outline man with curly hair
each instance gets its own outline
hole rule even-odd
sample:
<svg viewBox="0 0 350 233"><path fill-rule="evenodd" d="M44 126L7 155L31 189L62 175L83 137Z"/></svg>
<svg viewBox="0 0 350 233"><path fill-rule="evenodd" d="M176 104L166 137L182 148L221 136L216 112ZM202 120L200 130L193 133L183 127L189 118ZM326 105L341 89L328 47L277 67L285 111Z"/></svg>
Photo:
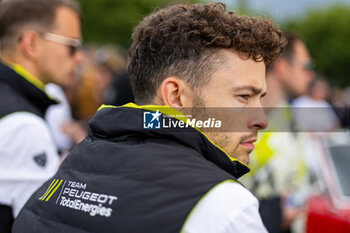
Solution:
<svg viewBox="0 0 350 233"><path fill-rule="evenodd" d="M249 154L253 149L257 131L266 127L267 123L260 101L266 92L265 75L265 66L277 58L285 45L285 40L280 31L270 21L237 15L233 12L226 12L225 5L221 3L187 5L173 5L157 11L144 19L134 30L133 43L129 51L129 71L137 105L132 103L120 107L102 106L90 123L91 133L82 143L77 146L63 163L58 173L35 193L23 209L15 223L14 232L187 232L211 232L215 233L234 232L267 232L258 213L258 203L255 197L236 180L248 171ZM242 131L228 132L209 131L205 134L199 129L203 125L183 115L189 112L199 119L212 107L248 109L255 109L254 114L229 116L239 120ZM193 108L203 109L198 111L186 111Z"/></svg>

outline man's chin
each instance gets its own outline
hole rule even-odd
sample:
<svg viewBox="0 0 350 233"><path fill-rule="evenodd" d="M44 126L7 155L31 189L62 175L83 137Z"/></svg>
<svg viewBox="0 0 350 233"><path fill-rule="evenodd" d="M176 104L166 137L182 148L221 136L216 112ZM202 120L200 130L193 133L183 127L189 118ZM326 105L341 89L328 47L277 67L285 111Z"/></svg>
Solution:
<svg viewBox="0 0 350 233"><path fill-rule="evenodd" d="M253 150L251 149L248 150L245 148L240 147L242 148L238 148L238 150L237 150L235 158L241 162L247 165L249 164L250 160L250 154Z"/></svg>
<svg viewBox="0 0 350 233"><path fill-rule="evenodd" d="M248 165L250 161L250 157L249 153L244 153L246 154L242 154L238 156L237 155L237 160L238 160L243 163L247 165Z"/></svg>

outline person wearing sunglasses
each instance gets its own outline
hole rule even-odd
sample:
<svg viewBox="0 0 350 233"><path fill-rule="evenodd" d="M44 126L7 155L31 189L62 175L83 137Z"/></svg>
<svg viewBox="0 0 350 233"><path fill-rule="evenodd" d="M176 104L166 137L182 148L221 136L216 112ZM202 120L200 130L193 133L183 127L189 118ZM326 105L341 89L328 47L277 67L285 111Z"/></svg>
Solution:
<svg viewBox="0 0 350 233"><path fill-rule="evenodd" d="M304 42L295 35L289 33L285 33L288 43L284 51L283 56L269 66L266 72L266 78L268 93L263 101L264 106L269 120L269 127L259 135L260 139L256 146L255 156L252 156L252 171L242 181L258 198L260 202L259 212L269 233L279 233L290 232L291 228L295 227L303 211L303 206L305 185L309 185L306 170L305 151L303 144L305 140L304 135L296 132L296 123L292 116L292 109L288 101L294 97L302 95L306 92L308 87L314 76L313 63L308 50Z"/></svg>
<svg viewBox="0 0 350 233"><path fill-rule="evenodd" d="M39 186L56 172L59 164L59 158L53 137L44 118L47 108L57 102L44 92L44 86L48 83L54 83L62 87L69 86L76 73L76 68L83 60L83 55L81 50L80 11L79 5L73 0L5 0L0 2L0 232L9 232L13 221L26 201Z"/></svg>

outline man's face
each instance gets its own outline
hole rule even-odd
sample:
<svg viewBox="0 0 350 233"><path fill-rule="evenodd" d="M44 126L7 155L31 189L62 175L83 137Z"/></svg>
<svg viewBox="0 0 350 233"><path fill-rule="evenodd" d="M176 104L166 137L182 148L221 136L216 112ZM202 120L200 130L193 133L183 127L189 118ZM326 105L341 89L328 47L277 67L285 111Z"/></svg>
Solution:
<svg viewBox="0 0 350 233"><path fill-rule="evenodd" d="M46 83L52 82L64 87L69 86L75 77L76 73L77 65L83 61L83 56L82 51L78 50L72 55L70 48L67 45L53 41L47 40L41 37L40 50L37 65L40 77L43 82ZM78 16L74 11L67 7L59 7L56 11L56 16L53 30L46 32L40 32L43 33L50 33L73 39L81 39L80 24L80 20Z"/></svg>
<svg viewBox="0 0 350 233"><path fill-rule="evenodd" d="M305 94L309 85L312 80L314 76L314 72L311 70L310 65L311 60L307 49L303 42L297 40L294 45L294 55L291 61L286 61L286 67L285 74L283 78L284 85L286 89L293 95L297 96Z"/></svg>
<svg viewBox="0 0 350 233"><path fill-rule="evenodd" d="M206 132L207 136L217 145L223 149L230 156L237 159L245 164L249 164L249 154L254 148L254 143L257 139L257 131L267 127L267 121L261 105L261 98L266 94L265 70L265 66L264 62L256 62L252 59L242 59L236 51L226 49L219 52L222 57L223 64L213 73L209 82L200 88L194 100L194 107L216 108L225 111L234 108L239 110L235 112L238 112L245 109L254 109L251 114L246 114L242 115L236 114L232 114L232 119L237 119L240 123L239 132L232 127L230 132Z"/></svg>
<svg viewBox="0 0 350 233"><path fill-rule="evenodd" d="M321 80L318 80L314 85L311 90L310 93L311 98L313 98L315 100L326 100L328 97L329 93L329 89L328 85L325 81Z"/></svg>

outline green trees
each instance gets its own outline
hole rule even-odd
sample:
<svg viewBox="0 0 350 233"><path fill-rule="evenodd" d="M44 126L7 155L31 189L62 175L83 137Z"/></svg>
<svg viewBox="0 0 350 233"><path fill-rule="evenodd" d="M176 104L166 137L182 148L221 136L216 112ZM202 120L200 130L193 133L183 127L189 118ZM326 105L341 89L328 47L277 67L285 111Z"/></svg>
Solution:
<svg viewBox="0 0 350 233"><path fill-rule="evenodd" d="M350 52L350 8L343 6L334 6L336 7L325 9L312 11L302 18L292 20L284 24L284 29L294 31L305 40L310 52L316 63L316 71L326 75L332 83L343 86L350 85ZM85 42L104 43L113 43L127 48L131 42L131 34L133 29L142 18L159 7L163 7L170 2L174 2L178 1L185 2L198 2L198 0L80 0L83 13L83 23L82 28Z"/></svg>
<svg viewBox="0 0 350 233"><path fill-rule="evenodd" d="M304 39L310 51L311 55L314 59L316 63L316 71L326 75L331 83L344 87L350 85L350 8L343 6L336 6L329 9L313 11L308 14L305 18L291 21L286 24L285 28L296 33Z"/></svg>
<svg viewBox="0 0 350 233"><path fill-rule="evenodd" d="M84 41L99 43L111 43L120 45L127 48L131 42L131 34L133 29L143 17L147 15L158 7L164 6L170 2L170 0L80 0L83 13L83 20L82 29L84 37ZM193 0L181 1L184 2L196 2Z"/></svg>

